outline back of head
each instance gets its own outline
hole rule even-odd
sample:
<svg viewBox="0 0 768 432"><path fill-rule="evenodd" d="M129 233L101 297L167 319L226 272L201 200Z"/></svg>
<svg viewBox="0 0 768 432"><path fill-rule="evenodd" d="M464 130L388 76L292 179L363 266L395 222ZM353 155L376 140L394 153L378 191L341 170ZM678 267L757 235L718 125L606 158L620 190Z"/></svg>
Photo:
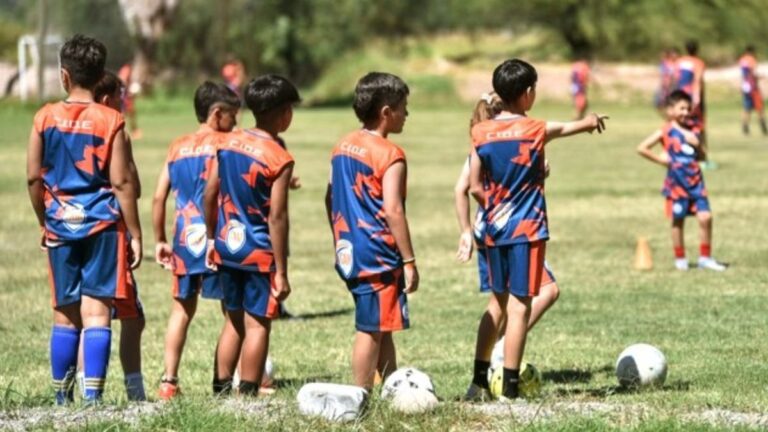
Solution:
<svg viewBox="0 0 768 432"><path fill-rule="evenodd" d="M216 106L224 106L228 108L238 108L240 105L240 100L236 93L223 84L215 83L210 81L206 81L197 88L194 97L194 106L197 119L201 123L206 122L211 111Z"/></svg>
<svg viewBox="0 0 768 432"><path fill-rule="evenodd" d="M92 90L94 98L98 103L105 96L112 97L117 95L124 86L124 84L120 78L113 71L105 70L104 74L100 80L95 84Z"/></svg>
<svg viewBox="0 0 768 432"><path fill-rule="evenodd" d="M483 94L477 103L473 112L470 122L470 129L479 123L493 118L503 110L503 103L500 97L494 92Z"/></svg>
<svg viewBox="0 0 768 432"><path fill-rule="evenodd" d="M83 88L90 89L101 79L103 74L107 56L107 49L102 43L95 39L78 34L76 34L62 45L59 53L60 57L61 67L68 72L72 84Z"/></svg>
<svg viewBox="0 0 768 432"><path fill-rule="evenodd" d="M688 55L694 56L698 54L699 46L697 41L695 40L688 40L685 45L686 53L687 51Z"/></svg>
<svg viewBox="0 0 768 432"><path fill-rule="evenodd" d="M299 102L301 101L298 90L287 78L273 74L268 74L256 78L250 81L246 87L244 97L246 105L252 112L257 117Z"/></svg>
<svg viewBox="0 0 768 432"><path fill-rule="evenodd" d="M537 73L535 69L531 64L519 59L511 59L503 62L494 70L492 83L494 90L504 103L510 104L515 102L521 96L530 88L534 88L537 81Z"/></svg>
<svg viewBox="0 0 768 432"><path fill-rule="evenodd" d="M374 121L378 118L380 110L385 106L396 107L405 100L409 93L409 89L406 83L402 79L395 75L381 72L370 72L359 80L355 88L353 107L356 115L360 121L364 123Z"/></svg>
<svg viewBox="0 0 768 432"><path fill-rule="evenodd" d="M687 101L688 103L692 103L692 99L689 94L682 90L674 90L667 96L666 103L667 107L671 107L681 101Z"/></svg>
<svg viewBox="0 0 768 432"><path fill-rule="evenodd" d="M752 44L746 46L745 51L748 54L753 54L755 53L755 49L754 45L750 45Z"/></svg>

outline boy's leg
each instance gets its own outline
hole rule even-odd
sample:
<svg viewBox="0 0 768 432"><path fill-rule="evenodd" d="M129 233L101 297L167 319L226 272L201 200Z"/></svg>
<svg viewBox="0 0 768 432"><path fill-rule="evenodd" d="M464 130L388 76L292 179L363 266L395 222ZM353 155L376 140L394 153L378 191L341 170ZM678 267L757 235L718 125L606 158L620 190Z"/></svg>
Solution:
<svg viewBox="0 0 768 432"><path fill-rule="evenodd" d="M259 387L261 382L269 347L269 342L271 327L271 319L254 315L250 313L244 313L245 338L242 345L240 363L240 371L241 381L239 390L241 395L253 396L257 396Z"/></svg>
<svg viewBox="0 0 768 432"><path fill-rule="evenodd" d="M83 322L83 360L85 391L85 401L95 402L100 400L103 393L108 367L111 344L111 314L112 298L91 297L83 294L80 311Z"/></svg>
<svg viewBox="0 0 768 432"><path fill-rule="evenodd" d="M369 391L373 388L374 382L374 378L380 356L382 332L368 332L357 330L355 337L352 356L352 364L353 378L356 385Z"/></svg>
<svg viewBox="0 0 768 432"><path fill-rule="evenodd" d="M386 379L389 375L397 369L396 350L391 332L381 332L381 340L379 352L379 357L377 366L377 370L382 379Z"/></svg>
<svg viewBox="0 0 768 432"><path fill-rule="evenodd" d="M141 338L145 325L145 320L143 316L131 318L121 320L120 359L124 374L125 385L128 399L134 401L141 401L146 400L146 396L144 388L141 361Z"/></svg>
<svg viewBox="0 0 768 432"><path fill-rule="evenodd" d="M197 295L192 295L188 298L174 298L165 339L165 360L164 379L174 383L178 378L178 371L180 362L188 331L189 325L195 314L197 305Z"/></svg>
<svg viewBox="0 0 768 432"><path fill-rule="evenodd" d="M531 311L528 323L528 330L530 331L536 324L544 314L557 300L559 298L560 292L559 288L556 282L552 282L541 287L539 295L532 299Z"/></svg>
<svg viewBox="0 0 768 432"><path fill-rule="evenodd" d="M675 261L675 267L679 270L688 270L688 261L687 261L684 243L684 223L685 221L684 216L679 217L675 215L676 211L673 209L671 229L671 236ZM673 204L674 207L679 204ZM683 211L687 211L687 209Z"/></svg>
<svg viewBox="0 0 768 432"><path fill-rule="evenodd" d="M242 343L245 337L244 316L244 310L231 311L227 311L222 303L222 309L225 320L218 341L215 354L213 388L214 395L228 394L232 390L233 378L241 352Z"/></svg>
<svg viewBox="0 0 768 432"><path fill-rule="evenodd" d="M79 303L73 304L54 309L54 323L51 334L50 343L50 350L52 379L57 405L61 405L74 401L74 381L80 343L82 323L80 319Z"/></svg>
<svg viewBox="0 0 768 432"><path fill-rule="evenodd" d="M721 263L712 258L711 248L712 228L713 223L711 213L708 209L708 203L704 202L707 200L700 200L700 205L707 210L705 211L698 211L696 216L699 222L700 232L700 255L698 261L698 267L710 270L719 271L724 271L727 269L727 265Z"/></svg>
<svg viewBox="0 0 768 432"><path fill-rule="evenodd" d="M518 392L519 372L527 337L528 322L530 315L532 297L518 297L514 295L510 295L507 304L507 322L505 335L504 356L504 371L503 396L510 398L514 398L518 397Z"/></svg>

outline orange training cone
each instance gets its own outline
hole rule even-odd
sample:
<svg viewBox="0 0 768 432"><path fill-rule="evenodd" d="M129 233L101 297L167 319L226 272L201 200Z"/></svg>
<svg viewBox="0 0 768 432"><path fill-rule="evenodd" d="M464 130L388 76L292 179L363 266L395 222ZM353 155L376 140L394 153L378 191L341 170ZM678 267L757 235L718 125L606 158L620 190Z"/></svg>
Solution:
<svg viewBox="0 0 768 432"><path fill-rule="evenodd" d="M637 244L634 265L635 270L650 270L653 268L653 264L650 247L648 241L645 237L639 236L637 239Z"/></svg>

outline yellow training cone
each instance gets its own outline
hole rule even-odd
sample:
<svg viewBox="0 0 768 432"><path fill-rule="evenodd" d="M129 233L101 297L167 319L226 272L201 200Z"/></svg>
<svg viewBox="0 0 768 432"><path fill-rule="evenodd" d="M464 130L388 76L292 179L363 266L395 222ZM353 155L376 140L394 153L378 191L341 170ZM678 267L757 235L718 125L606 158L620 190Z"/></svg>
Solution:
<svg viewBox="0 0 768 432"><path fill-rule="evenodd" d="M639 236L637 239L637 244L634 265L635 270L650 270L653 268L653 264L650 247L648 241L645 237Z"/></svg>

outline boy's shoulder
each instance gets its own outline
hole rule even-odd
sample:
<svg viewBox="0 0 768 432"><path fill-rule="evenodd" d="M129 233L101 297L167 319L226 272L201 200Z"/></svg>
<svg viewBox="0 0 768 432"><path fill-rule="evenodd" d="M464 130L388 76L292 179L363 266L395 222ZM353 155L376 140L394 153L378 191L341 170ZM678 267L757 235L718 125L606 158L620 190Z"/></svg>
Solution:
<svg viewBox="0 0 768 432"><path fill-rule="evenodd" d="M93 102L86 103L59 101L60 102L49 103L40 108L34 117L34 127L40 133L47 129L54 127L64 132L86 133L101 137L113 136L116 131L125 123L121 113L104 105Z"/></svg>
<svg viewBox="0 0 768 432"><path fill-rule="evenodd" d="M332 155L335 156L340 155L349 156L367 163L390 165L395 160L401 159L405 161L405 152L401 147L392 141L377 134L362 129L358 129L347 134L335 145Z"/></svg>

